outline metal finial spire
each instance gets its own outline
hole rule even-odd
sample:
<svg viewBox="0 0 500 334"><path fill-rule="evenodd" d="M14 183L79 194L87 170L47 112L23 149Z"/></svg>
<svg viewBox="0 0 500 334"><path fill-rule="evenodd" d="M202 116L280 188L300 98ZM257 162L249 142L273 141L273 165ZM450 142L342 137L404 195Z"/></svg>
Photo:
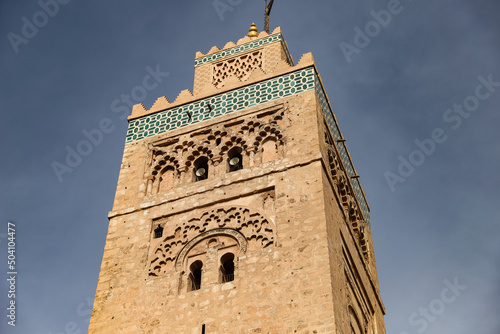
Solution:
<svg viewBox="0 0 500 334"><path fill-rule="evenodd" d="M266 0L265 1L266 5L265 12L265 26L264 30L269 34L270 33L269 26L269 15L270 15L274 0L271 0L268 5L268 1Z"/></svg>
<svg viewBox="0 0 500 334"><path fill-rule="evenodd" d="M252 23L250 29L249 27L249 32L247 36L250 37L258 37L258 30L255 24L256 23Z"/></svg>

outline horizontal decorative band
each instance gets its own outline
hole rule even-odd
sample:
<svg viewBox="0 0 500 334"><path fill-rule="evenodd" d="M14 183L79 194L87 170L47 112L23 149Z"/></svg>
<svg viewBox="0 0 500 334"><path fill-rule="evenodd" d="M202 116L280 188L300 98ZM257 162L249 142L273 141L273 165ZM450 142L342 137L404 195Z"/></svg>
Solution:
<svg viewBox="0 0 500 334"><path fill-rule="evenodd" d="M225 50L220 51L214 54L205 56L195 60L195 67L201 65L229 56L235 55L240 53L245 52L254 48L274 42L278 41L282 41L282 34L276 34L267 37L238 46Z"/></svg>
<svg viewBox="0 0 500 334"><path fill-rule="evenodd" d="M286 97L306 91L314 89L314 69L311 67L294 72L234 90L208 98L200 100L161 112L130 121L126 139L126 143L129 143L206 120L264 103Z"/></svg>

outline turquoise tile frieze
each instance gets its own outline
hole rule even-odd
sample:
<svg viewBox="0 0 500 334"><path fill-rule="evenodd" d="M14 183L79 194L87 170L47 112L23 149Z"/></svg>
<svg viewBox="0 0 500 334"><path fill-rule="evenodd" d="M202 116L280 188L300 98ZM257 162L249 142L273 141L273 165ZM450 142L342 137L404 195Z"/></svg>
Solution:
<svg viewBox="0 0 500 334"><path fill-rule="evenodd" d="M195 67L201 65L229 56L235 55L241 53L248 51L254 48L262 46L273 42L280 41L283 43L283 39L281 34L276 34L265 38L254 41L238 46L225 50L217 52L217 53L200 58L195 60ZM285 48L290 64L292 64L291 58L286 47Z"/></svg>
<svg viewBox="0 0 500 334"><path fill-rule="evenodd" d="M321 84L316 74L315 75L315 90L326 118L329 127L336 142L341 159L349 176L355 176L354 168L349 157L345 143L346 142L336 140L342 139L338 126L334 119L333 113L327 100ZM368 206L362 191L360 183L358 178L350 178L355 194L368 225L370 227L370 216Z"/></svg>
<svg viewBox="0 0 500 334"><path fill-rule="evenodd" d="M186 126L192 124L257 105L314 89L314 69L311 67L275 78L201 100L151 115L130 121L126 139L126 143L132 142Z"/></svg>

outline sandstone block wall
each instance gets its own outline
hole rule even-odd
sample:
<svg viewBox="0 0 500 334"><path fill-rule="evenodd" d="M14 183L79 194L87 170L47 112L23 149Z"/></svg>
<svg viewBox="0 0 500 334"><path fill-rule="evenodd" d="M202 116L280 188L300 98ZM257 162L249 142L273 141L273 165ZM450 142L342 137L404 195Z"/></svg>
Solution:
<svg viewBox="0 0 500 334"><path fill-rule="evenodd" d="M89 333L304 333L385 333L383 322L383 306L380 299L369 230L360 228L360 214L348 182L342 178L342 167L328 133L321 107L313 90L209 120L135 142L126 144L103 257ZM234 281L221 282L222 256L234 253ZM229 173L228 158L236 146L241 154L244 168ZM199 260L202 264L200 289L191 289L192 265ZM207 158L208 178L197 182L194 172L201 156ZM159 238L155 232L161 229Z"/></svg>

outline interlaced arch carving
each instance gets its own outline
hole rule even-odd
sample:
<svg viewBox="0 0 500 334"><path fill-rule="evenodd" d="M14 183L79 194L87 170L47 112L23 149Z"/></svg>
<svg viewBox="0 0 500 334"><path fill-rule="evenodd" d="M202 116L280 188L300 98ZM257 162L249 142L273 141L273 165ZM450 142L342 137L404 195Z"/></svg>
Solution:
<svg viewBox="0 0 500 334"><path fill-rule="evenodd" d="M215 155L209 142L205 142L195 139L194 143L187 148L185 153L186 157L184 161L185 165L189 167L193 161L197 159L202 156L207 157L209 161L213 161L219 155Z"/></svg>
<svg viewBox="0 0 500 334"><path fill-rule="evenodd" d="M285 143L283 131L278 123L283 120L283 112L270 116L266 122L257 116L251 117L244 121L240 121L237 125L218 125L207 131L200 137L194 137L176 141L168 147L162 147L152 146L152 160L145 177L151 185L147 187L148 194L155 194L165 187L160 185L163 173L169 170L173 170L173 185L192 182L190 178L185 176L193 166L193 162L200 157L205 156L208 160L208 164L216 167L223 161L229 151L235 147L241 148L241 155L245 156L243 168L259 164L262 160L263 151L262 147L266 141L271 140L275 142L276 154L271 160L285 156Z"/></svg>
<svg viewBox="0 0 500 334"><path fill-rule="evenodd" d="M242 150L242 152L247 152L249 148L249 144L248 143L244 136L240 133L232 133L229 137L229 135L224 138L221 142L219 146L218 151L219 155L222 156L232 148L235 147L240 147Z"/></svg>
<svg viewBox="0 0 500 334"><path fill-rule="evenodd" d="M152 175L155 176L162 173L160 172L169 166L175 169L179 169L179 161L177 155L173 152L168 152L161 149L153 149L153 162Z"/></svg>
<svg viewBox="0 0 500 334"><path fill-rule="evenodd" d="M163 175L167 172L172 174L168 176L172 179L167 182L167 187L172 187L178 177L178 172L180 164L177 155L170 152L166 151L161 148L154 148L152 152L152 161L153 159L150 175L148 178L148 184L147 191L151 193L156 193L160 191L160 183L162 183Z"/></svg>
<svg viewBox="0 0 500 334"><path fill-rule="evenodd" d="M150 256L149 267L149 276L157 276L168 272L175 268L180 269L178 264L182 264L184 258L191 246L197 244L201 239L209 238L215 234L220 234L222 230L231 235L239 242L241 248L246 252L247 243L259 247L264 248L269 246L275 242L276 238L276 230L273 222L260 213L247 207L221 207L207 211L197 217L192 218L182 223L177 223L174 228L168 232L164 231L163 237L156 243ZM243 241L237 236L243 236Z"/></svg>

